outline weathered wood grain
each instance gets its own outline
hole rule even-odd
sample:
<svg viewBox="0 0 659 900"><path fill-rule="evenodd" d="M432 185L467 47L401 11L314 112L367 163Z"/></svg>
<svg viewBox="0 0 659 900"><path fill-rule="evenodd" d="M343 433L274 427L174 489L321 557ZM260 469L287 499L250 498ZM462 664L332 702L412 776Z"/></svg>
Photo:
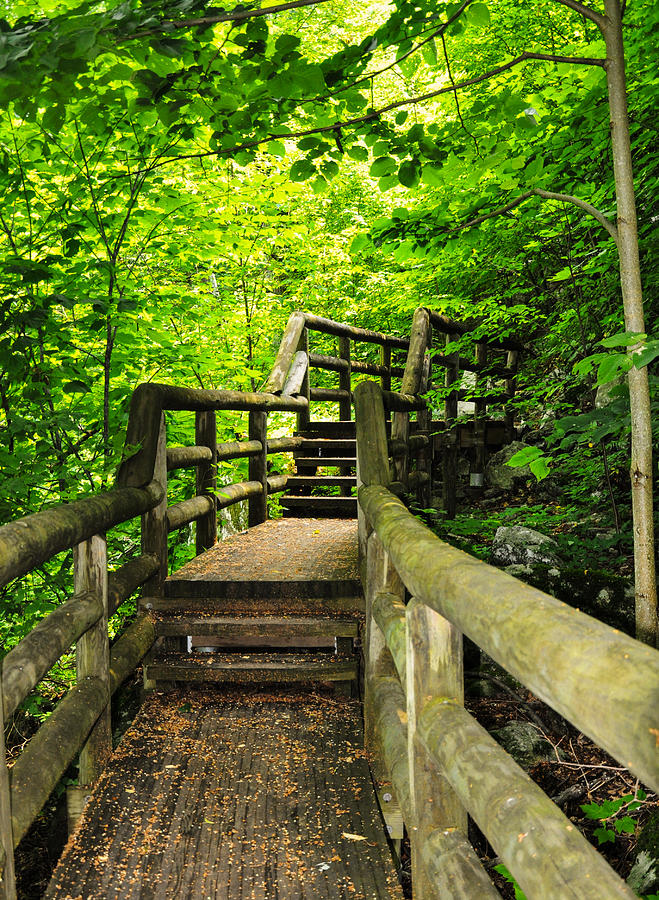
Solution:
<svg viewBox="0 0 659 900"><path fill-rule="evenodd" d="M403 600L397 595L385 592L379 592L374 595L371 607L372 614L385 639L388 648L391 654L402 685L406 684L406 630L405 607Z"/></svg>
<svg viewBox="0 0 659 900"><path fill-rule="evenodd" d="M112 741L110 707L108 615L107 580L107 545L105 536L96 535L74 548L74 586L77 593L88 592L100 603L102 613L98 620L80 636L76 648L76 676L79 683L93 678L104 686L105 704L80 752L79 765L79 783L85 786L93 784L103 769L112 751Z"/></svg>
<svg viewBox="0 0 659 900"><path fill-rule="evenodd" d="M206 496L210 498L212 505L206 514L196 520L195 545L197 555L212 546L217 542L217 512L215 502L215 492L217 484L217 434L216 415L215 411L196 412L195 419L195 440L197 445L206 447L210 452L210 459L202 460L196 469L195 478L197 496Z"/></svg>
<svg viewBox="0 0 659 900"><path fill-rule="evenodd" d="M96 533L103 533L115 525L135 517L157 505L162 497L162 488L157 483L150 483L144 488L129 488L100 493L90 497L33 514L6 524L0 527L0 587L25 574L63 550L67 550Z"/></svg>
<svg viewBox="0 0 659 900"><path fill-rule="evenodd" d="M88 592L71 598L38 623L2 660L2 682L3 686L2 701L5 716L9 718L23 700L66 650L90 627L101 618L103 612L102 599Z"/></svg>
<svg viewBox="0 0 659 900"><path fill-rule="evenodd" d="M383 487L373 486L359 488L360 505L380 536L408 590L454 624L525 685L654 789L659 789L659 771L656 732L659 727L659 652L633 639L505 573L442 542L408 512L404 505Z"/></svg>
<svg viewBox="0 0 659 900"><path fill-rule="evenodd" d="M11 795L12 823L14 846L18 844L40 811L64 772L75 757L107 703L107 687L100 679L90 677L85 679L71 689L31 740L28 746L21 754L11 770Z"/></svg>
<svg viewBox="0 0 659 900"><path fill-rule="evenodd" d="M0 674L0 900L16 900L16 892L14 862L11 814L11 800L8 769L6 764L4 719L2 699L4 692L4 688L2 674Z"/></svg>
<svg viewBox="0 0 659 900"><path fill-rule="evenodd" d="M307 353L303 350L297 350L293 357L282 391L282 396L295 396L300 394L307 372L308 360Z"/></svg>
<svg viewBox="0 0 659 900"><path fill-rule="evenodd" d="M155 639L155 628L153 620L147 615L140 615L129 627L113 645L110 649L109 674L110 682L110 693L113 694L118 688L134 671L153 644Z"/></svg>
<svg viewBox="0 0 659 900"><path fill-rule="evenodd" d="M606 861L561 811L480 725L459 705L448 699L434 699L428 703L420 715L419 731L428 751L444 773L463 803L527 895L533 897L555 897L567 900L609 900L635 897L634 893L610 867Z"/></svg>
<svg viewBox="0 0 659 900"><path fill-rule="evenodd" d="M422 847L423 862L429 878L430 888L429 897L435 897L439 900L446 898L453 900L500 900L501 896L487 875L471 845L458 829L437 829L428 835Z"/></svg>
<svg viewBox="0 0 659 900"><path fill-rule="evenodd" d="M212 452L209 446L184 446L182 447L173 447L167 448L167 470L170 471L182 468L188 468L195 467L204 462L212 462Z"/></svg>
<svg viewBox="0 0 659 900"><path fill-rule="evenodd" d="M358 342L374 343L390 347L400 347L406 349L410 343L407 339L385 334L367 329L352 326L307 313L305 314L306 324L309 329L338 336L344 336Z"/></svg>
<svg viewBox="0 0 659 900"><path fill-rule="evenodd" d="M253 527L265 521L267 517L267 413L260 411L250 411L249 416L249 441L260 441L263 449L261 453L250 458L248 464L248 478L250 483L256 483L260 484L260 490L249 495L248 512L248 526Z"/></svg>
<svg viewBox="0 0 659 900"><path fill-rule="evenodd" d="M456 828L467 838L467 813L436 762L428 753L418 738L421 715L429 697L452 697L457 704L462 704L464 699L462 636L451 623L413 597L406 606L406 648L408 759L413 829L411 833L412 879L420 898L432 896L431 880L423 863L422 850L429 834L437 828Z"/></svg>
<svg viewBox="0 0 659 900"><path fill-rule="evenodd" d="M290 316L285 329L275 361L266 385L266 390L274 394L282 391L294 356L297 350L302 333L305 327L305 314L299 311L294 311Z"/></svg>
<svg viewBox="0 0 659 900"><path fill-rule="evenodd" d="M325 900L401 900L402 896L390 856L362 748L359 706L352 701L288 693L278 697L262 693L200 691L151 696L124 738L95 791L46 891L46 900L69 900L76 897L133 900L246 900L303 899Z"/></svg>
<svg viewBox="0 0 659 900"><path fill-rule="evenodd" d="M141 555L124 563L120 568L108 573L108 616L113 615L123 602L131 596L137 588L158 572L159 566L159 558L152 554L141 554Z"/></svg>

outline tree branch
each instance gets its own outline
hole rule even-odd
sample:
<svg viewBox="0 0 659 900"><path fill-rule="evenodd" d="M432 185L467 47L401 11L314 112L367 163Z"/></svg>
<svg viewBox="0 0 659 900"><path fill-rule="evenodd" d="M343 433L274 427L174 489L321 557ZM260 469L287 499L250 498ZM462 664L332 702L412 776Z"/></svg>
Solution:
<svg viewBox="0 0 659 900"><path fill-rule="evenodd" d="M507 213L535 194L541 198L571 203L587 212L597 220L606 230L618 246L618 235L616 226L597 208L585 201L572 195L548 191L539 188L535 188L525 192L507 204L489 213L484 214L458 226L450 231L458 231L476 226L487 220Z"/></svg>
<svg viewBox="0 0 659 900"><path fill-rule="evenodd" d="M202 26L207 26L224 22L234 22L274 14L293 9L317 5L328 2L330 0L293 0L278 6L256 9L247 9L221 13L215 15L193 19L177 20L163 20L160 28L141 31L133 34L124 36L121 40L128 40L160 34L164 32Z"/></svg>
<svg viewBox="0 0 659 900"><path fill-rule="evenodd" d="M533 193L545 199L548 199L571 203L584 210L597 220L607 231L618 246L618 234L617 227L599 210L589 203L575 196L561 193L552 192L541 189L533 189Z"/></svg>
<svg viewBox="0 0 659 900"><path fill-rule="evenodd" d="M526 61L535 60L569 64L582 64L592 66L606 67L606 59L594 58L568 57L551 54L534 53L525 51L517 57L481 75L420 95L394 102L363 116L336 122L332 124L293 132L281 133L273 132L262 138L219 150L211 150L168 157L151 166L152 170L185 159L199 159L215 156L219 157L255 148L270 141L292 139L317 134L333 132L338 128L346 128L367 123L379 118L384 114L403 107L420 103L448 93L484 82Z"/></svg>
<svg viewBox="0 0 659 900"><path fill-rule="evenodd" d="M579 13L594 22L602 32L603 32L607 24L607 18L596 11L576 0L554 0L557 2Z"/></svg>

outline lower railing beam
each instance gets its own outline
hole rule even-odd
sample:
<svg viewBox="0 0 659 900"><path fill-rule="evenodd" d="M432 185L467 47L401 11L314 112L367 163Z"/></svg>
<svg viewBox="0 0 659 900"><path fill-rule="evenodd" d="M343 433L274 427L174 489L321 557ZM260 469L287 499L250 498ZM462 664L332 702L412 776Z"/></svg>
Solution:
<svg viewBox="0 0 659 900"><path fill-rule="evenodd" d="M12 832L9 778L6 762L4 730L4 720L2 699L2 677L0 673L0 900L15 900L16 894Z"/></svg>

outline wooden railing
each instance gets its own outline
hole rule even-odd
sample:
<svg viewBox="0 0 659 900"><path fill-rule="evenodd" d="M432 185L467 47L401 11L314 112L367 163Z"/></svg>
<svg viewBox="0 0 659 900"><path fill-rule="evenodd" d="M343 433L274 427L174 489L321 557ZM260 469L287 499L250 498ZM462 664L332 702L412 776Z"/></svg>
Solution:
<svg viewBox="0 0 659 900"><path fill-rule="evenodd" d="M63 551L74 550L73 596L47 617L3 658L0 681L0 727L63 654L76 642L77 681L12 766L11 779L5 763L4 746L0 746L0 898L14 898L13 852L70 763L80 754L80 785L92 785L111 753L110 706L112 695L137 666L155 641L154 625L147 612L149 597L160 596L167 571L167 535L195 521L197 554L216 542L217 510L247 499L249 526L265 521L268 495L285 489L286 475L267 475L267 454L295 451L300 443L298 435L268 439L268 412L296 412L298 431L309 423L311 402L338 403L340 419L350 419L353 396L352 374L378 376L387 407L394 415L391 440L381 451L394 454L400 477L389 485L399 493L416 486L422 497L430 485L430 422L425 401L417 395L431 383L426 351L430 347L428 321L444 333L458 333L461 327L423 310L416 311L411 341L299 312L291 314L265 392L194 389L150 383L138 386L131 400L125 454L114 489L29 516L0 527L0 590ZM141 516L141 554L108 573L106 535L112 528ZM195 412L195 446L168 448L164 413L177 410ZM249 415L249 440L217 443L215 415L218 410L246 411ZM110 646L106 621L139 588L145 600L137 620ZM195 470L195 497L177 503L167 504L167 472L184 468ZM247 458L249 480L217 487L217 461ZM310 332L338 337L339 355L309 352ZM309 375L312 368L339 373L339 387L312 387ZM355 358L356 345L380 346L379 360ZM391 359L393 354L410 348L405 367ZM392 381L401 378L401 391L392 391ZM362 451L372 436L361 434ZM410 413L416 411L418 419L410 425Z"/></svg>
<svg viewBox="0 0 659 900"><path fill-rule="evenodd" d="M296 412L299 429L308 422L310 401L338 402L340 418L351 418L351 372L377 374L389 392L392 378L403 374L391 361L391 349L408 347L406 339L345 325L302 313L291 315L265 393L193 389L150 383L139 385L132 395L126 439L126 451L115 489L52 508L0 527L0 589L66 550L74 550L73 596L45 618L3 658L0 676L0 731L4 736L3 724L75 641L77 680L17 759L9 773L5 760L4 737L0 738L0 899L15 898L13 852L71 762L80 753L80 785L91 785L99 775L111 751L110 704L112 695L135 669L156 640L153 620L144 612L110 647L107 621L139 587L145 600L160 594L167 571L167 535L195 521L197 554L211 546L217 539L217 510L247 499L249 526L265 521L268 495L285 489L286 475L267 474L267 454L295 451L302 440L295 435L268 439L268 411ZM141 516L141 554L108 573L106 535L112 528ZM195 446L167 447L164 413L179 410L195 412ZM217 443L215 414L219 409L249 412L249 440ZM195 469L196 496L167 505L167 472L184 468ZM217 487L218 460L248 459L248 481ZM339 337L340 357L308 353L309 330ZM339 372L338 389L309 389L309 366ZM379 344L382 349L380 363L352 359L351 343Z"/></svg>
<svg viewBox="0 0 659 900"><path fill-rule="evenodd" d="M655 791L659 789L659 652L443 542L415 518L393 493L385 421L387 397L375 382L363 382L355 390L358 461L359 532L366 606L365 677L365 735L380 777L390 781L401 808L412 845L412 878L415 898L494 898L499 896L467 839L467 815L471 816L530 899L595 900L636 896L562 812L463 707L463 634L470 638L499 664ZM409 366L421 371L423 353L412 353L416 338L413 332ZM402 386L409 389L418 385L406 371ZM397 425L398 440L406 427Z"/></svg>

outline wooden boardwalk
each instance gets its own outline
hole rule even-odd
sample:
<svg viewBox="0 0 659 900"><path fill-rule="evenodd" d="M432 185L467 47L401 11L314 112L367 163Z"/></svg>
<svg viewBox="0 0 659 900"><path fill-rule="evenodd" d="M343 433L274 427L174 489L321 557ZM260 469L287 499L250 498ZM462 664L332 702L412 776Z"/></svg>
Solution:
<svg viewBox="0 0 659 900"><path fill-rule="evenodd" d="M47 893L48 900L184 900L272 900L296 898L402 898L374 796L363 746L359 703L347 699L308 693L267 693L218 690L206 687L185 692L157 693L147 700L94 790L90 802L59 863Z"/></svg>

